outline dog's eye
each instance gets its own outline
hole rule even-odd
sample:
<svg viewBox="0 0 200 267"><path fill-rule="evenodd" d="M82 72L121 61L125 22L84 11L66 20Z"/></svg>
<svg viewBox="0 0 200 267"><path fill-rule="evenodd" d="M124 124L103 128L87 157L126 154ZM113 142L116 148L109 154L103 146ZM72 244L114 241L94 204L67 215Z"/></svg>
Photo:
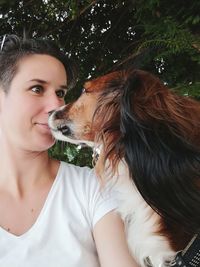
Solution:
<svg viewBox="0 0 200 267"><path fill-rule="evenodd" d="M88 91L84 88L82 90L82 94L86 93L87 95Z"/></svg>
<svg viewBox="0 0 200 267"><path fill-rule="evenodd" d="M56 91L56 95L60 98L64 98L66 94L66 90L62 89Z"/></svg>

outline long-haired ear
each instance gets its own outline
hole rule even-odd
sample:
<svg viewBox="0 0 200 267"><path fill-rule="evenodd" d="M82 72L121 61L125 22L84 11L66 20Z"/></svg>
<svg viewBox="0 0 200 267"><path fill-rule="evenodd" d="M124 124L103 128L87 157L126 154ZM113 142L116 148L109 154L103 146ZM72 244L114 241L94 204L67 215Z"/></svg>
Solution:
<svg viewBox="0 0 200 267"><path fill-rule="evenodd" d="M129 152L131 157L132 154L132 150L133 152L135 147L139 145L137 138L142 139L144 143L148 146L148 145L144 132L143 126L137 117L137 114L134 114L133 111L134 98L138 93L139 90L142 90L142 82L140 77L137 72L138 71L133 71L129 76L126 80L124 84L121 100L120 115L121 113L120 120L120 130L122 135L123 143L128 145L127 146L125 150L125 151L128 156Z"/></svg>
<svg viewBox="0 0 200 267"><path fill-rule="evenodd" d="M148 204L160 214L167 221L172 221L178 223L184 227L185 231L193 233L198 232L200 227L200 214L199 210L200 204L200 149L190 142L188 142L192 128L182 136L183 129L179 121L180 116L175 116L177 113L177 98L173 99L173 95L169 95L171 100L170 105L171 110L176 110L175 115L167 106L167 101L165 95L165 88L158 84L154 83L149 83L149 89L152 93L149 95L145 82L145 76L134 70L125 77L124 89L121 100L121 117L120 126L125 153L125 160L129 168L130 176L141 194ZM159 91L161 95L160 106L157 108L156 98L154 102L154 96L157 97L159 85L161 86ZM182 112L186 109L191 110L187 108L193 104L186 99ZM149 111L146 109L143 110L142 105L137 104L147 103ZM196 128L199 127L199 122L194 119L194 128L196 123ZM199 128L196 132L200 132Z"/></svg>

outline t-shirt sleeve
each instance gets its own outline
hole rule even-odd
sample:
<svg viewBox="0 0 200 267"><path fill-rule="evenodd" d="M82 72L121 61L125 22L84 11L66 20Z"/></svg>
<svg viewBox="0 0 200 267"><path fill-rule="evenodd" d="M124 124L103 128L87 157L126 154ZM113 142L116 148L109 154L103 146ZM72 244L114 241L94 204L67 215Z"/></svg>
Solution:
<svg viewBox="0 0 200 267"><path fill-rule="evenodd" d="M95 224L105 215L109 212L117 208L117 202L115 198L115 194L113 188L108 186L106 187L100 187L100 183L93 170L91 170L88 177L85 180L85 194L87 202L88 210L88 215L90 219L91 227L94 228Z"/></svg>

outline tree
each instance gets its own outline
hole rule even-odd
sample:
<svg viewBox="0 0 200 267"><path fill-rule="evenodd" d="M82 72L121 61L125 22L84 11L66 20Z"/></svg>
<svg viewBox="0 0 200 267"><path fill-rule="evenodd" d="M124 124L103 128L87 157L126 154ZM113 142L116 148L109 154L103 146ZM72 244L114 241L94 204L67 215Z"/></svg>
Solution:
<svg viewBox="0 0 200 267"><path fill-rule="evenodd" d="M192 1L179 0L175 1L171 0L129 0L125 1L115 0L103 1L93 0L84 0L80 1L76 0L67 1L63 0L25 0L27 1L0 0L0 33L16 33L22 35L24 28L30 36L45 36L55 40L63 48L67 51L70 56L78 62L79 68L79 80L75 89L71 91L67 98L68 102L79 94L84 80L90 77L94 77L115 69L133 66L147 70L154 73L172 88L179 93L193 96L200 100L200 84L199 80L200 66L200 41L199 28L200 16L198 12L200 9L200 2L196 0ZM71 160L75 163L83 165L91 163L91 156L85 157L75 146L67 145L65 152L63 152L61 158ZM57 156L60 155L60 143L50 152Z"/></svg>

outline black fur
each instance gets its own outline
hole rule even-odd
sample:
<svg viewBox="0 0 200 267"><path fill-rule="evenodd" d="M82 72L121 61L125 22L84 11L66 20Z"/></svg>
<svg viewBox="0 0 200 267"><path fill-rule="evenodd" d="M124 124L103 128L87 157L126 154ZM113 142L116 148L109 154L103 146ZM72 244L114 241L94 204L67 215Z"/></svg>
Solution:
<svg viewBox="0 0 200 267"><path fill-rule="evenodd" d="M138 118L134 111L134 98L137 94L142 82L139 76L133 73L123 86L123 93L121 97L121 115L120 128L122 136L122 140L125 151L125 160L128 165L131 176L139 191L148 204L160 214L167 221L177 223L184 227L185 232L193 234L199 232L200 224L200 192L199 188L200 182L200 153L199 148L192 145L179 134L177 125L172 125L177 131L172 131L168 124L163 121L153 119L145 121Z"/></svg>

